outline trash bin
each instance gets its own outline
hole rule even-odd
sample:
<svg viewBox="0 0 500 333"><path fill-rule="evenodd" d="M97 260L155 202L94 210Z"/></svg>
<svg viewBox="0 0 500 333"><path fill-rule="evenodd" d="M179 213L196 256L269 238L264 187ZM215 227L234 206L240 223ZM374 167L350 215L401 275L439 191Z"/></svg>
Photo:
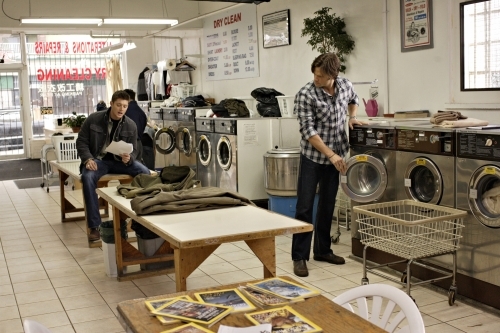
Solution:
<svg viewBox="0 0 500 333"><path fill-rule="evenodd" d="M131 227L136 233L138 246L138 250L142 253L147 256L153 256L156 252L163 244L166 241L155 233L133 220ZM141 270L156 270L174 267L174 261L168 261L166 262L162 262L146 264L140 264Z"/></svg>
<svg viewBox="0 0 500 333"><path fill-rule="evenodd" d="M107 276L112 277L117 277L117 269L115 247L114 231L113 226L113 221L107 221L101 223L100 229L100 233L102 242L102 246L105 268ZM121 234L123 238L127 239L128 237L126 225L127 225L126 221L121 221ZM126 268L124 266L124 271Z"/></svg>

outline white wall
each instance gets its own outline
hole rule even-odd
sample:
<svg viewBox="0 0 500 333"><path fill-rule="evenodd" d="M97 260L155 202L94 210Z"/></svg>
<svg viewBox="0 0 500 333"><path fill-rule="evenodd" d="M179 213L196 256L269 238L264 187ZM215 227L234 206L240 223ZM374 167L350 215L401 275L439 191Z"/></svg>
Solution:
<svg viewBox="0 0 500 333"><path fill-rule="evenodd" d="M433 1L434 48L430 49L404 53L400 53L400 41L399 0L388 0L389 38L389 85L390 97L389 110L392 112L400 110L427 109L433 112L447 109L460 111L470 117L485 119L491 122L498 123L498 117L500 109L500 92L460 92L460 65L459 6L462 0Z"/></svg>
<svg viewBox="0 0 500 333"><path fill-rule="evenodd" d="M459 5L463 0L433 0L434 48L425 50L402 53L400 49L400 0L273 0L256 6L259 35L260 78L219 81L206 81L202 66L204 59L189 57L189 61L201 67L191 73L199 92L203 92L219 100L229 97L248 95L256 87L272 87L287 95L294 95L299 88L312 78L309 67L317 52L311 50L305 39L300 36L304 18L313 16L313 12L325 6L333 8L333 12L345 19L348 33L353 36L356 43L355 49L348 59L346 76L353 82L379 80L379 98L380 112L391 113L402 110L428 109L432 112L448 108L459 110L470 116L486 119L493 123L500 107L500 92L459 92ZM8 14L15 17L28 16L77 16L120 16L161 17L166 15L159 0L134 1L130 0L111 0L112 10L111 15L107 1L89 0L82 2L51 0L40 2L24 0L6 0L5 9ZM139 47L127 53L128 67L128 86L134 87L139 73L149 61L180 56L180 41L160 39L135 40ZM262 49L261 23L262 15L290 8L291 24L291 46ZM225 3L166 0L168 17L178 17L181 22L229 6ZM162 35L183 37L184 54L202 54L202 30L169 30ZM0 28L5 29L24 30L18 23L0 15ZM369 84L355 87L360 97L368 97ZM57 33L69 33L74 30L59 29ZM387 18L387 49L384 25ZM386 1L388 12L384 13ZM365 110L361 106L360 114Z"/></svg>
<svg viewBox="0 0 500 333"><path fill-rule="evenodd" d="M255 7L257 12L259 47L260 77L255 78L220 81L205 81L206 72L201 68L192 73L199 90L213 97L218 101L224 98L249 95L253 89L260 87L271 87L287 95L294 95L304 84L312 79L310 64L319 53L306 44L307 39L300 37L304 18L312 17L314 12L324 7L331 7L337 15L345 18L348 33L353 36L356 42L355 50L349 57L347 65L348 69L344 76L355 82L373 81L377 77L381 82L385 82L385 60L384 45L382 41L383 33L383 0L356 1L342 0L313 0L309 1L297 0L273 0L269 3L263 3ZM267 49L262 48L262 15L277 11L290 8L291 30L291 45ZM200 39L203 40L203 35L200 29L196 37L189 40L184 39L185 49L185 54L192 52L200 53ZM368 97L369 85L355 86L360 97ZM383 113L385 89L381 84L380 89L381 112ZM221 8L220 4L217 8L205 6L202 14ZM184 33L175 30L171 30L164 35L180 35ZM195 59L187 58L201 65L204 59ZM172 54L171 50L161 53L167 58L166 54Z"/></svg>

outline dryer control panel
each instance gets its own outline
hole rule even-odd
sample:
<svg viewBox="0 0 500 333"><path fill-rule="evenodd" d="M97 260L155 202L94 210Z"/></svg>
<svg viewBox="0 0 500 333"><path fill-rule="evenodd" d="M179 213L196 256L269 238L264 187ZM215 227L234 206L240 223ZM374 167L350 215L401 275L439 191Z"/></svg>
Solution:
<svg viewBox="0 0 500 333"><path fill-rule="evenodd" d="M457 157L468 157L476 159L480 159L500 161L500 132L496 133L483 133L472 131L461 131L457 133L458 146L457 153Z"/></svg>
<svg viewBox="0 0 500 333"><path fill-rule="evenodd" d="M355 127L353 130L349 130L349 141L350 145L375 147L389 149L395 149L395 143L396 129L381 128Z"/></svg>
<svg viewBox="0 0 500 333"><path fill-rule="evenodd" d="M397 129L397 149L399 150L434 154L441 155L454 155L455 147L455 140L453 132L444 132L410 129Z"/></svg>

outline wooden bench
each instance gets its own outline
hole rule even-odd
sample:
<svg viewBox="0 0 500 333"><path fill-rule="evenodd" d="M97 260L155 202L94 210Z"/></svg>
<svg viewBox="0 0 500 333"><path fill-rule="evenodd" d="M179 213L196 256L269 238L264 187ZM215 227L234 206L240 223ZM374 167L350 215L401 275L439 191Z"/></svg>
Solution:
<svg viewBox="0 0 500 333"><path fill-rule="evenodd" d="M169 261L174 260L176 285L177 291L185 291L188 276L223 243L244 241L263 264L264 277L276 276L275 236L313 231L313 225L254 206L241 206L195 212L177 213L172 214L136 215L130 204L131 199L126 199L118 193L116 187L97 188L98 195L103 198L112 206L115 241L117 270L117 277L119 281L129 280L140 277L165 274L164 270L156 272L148 271L125 273L123 268L130 265ZM163 238L166 242L154 256L148 258L121 237L120 222L128 216Z"/></svg>
<svg viewBox="0 0 500 333"><path fill-rule="evenodd" d="M61 215L61 222L69 222L81 220L84 217L87 222L85 206L85 201L83 207L76 207L65 197L65 184L70 177L78 188L80 188L79 184L81 183L80 166L80 162L65 162L49 161L53 171L54 170L59 170L60 193ZM133 176L122 174L107 174L100 178L97 184L98 188L107 187L110 181L118 181L122 184L128 184L132 182ZM99 199L99 208L105 212L100 217L109 217L109 208L108 204L101 196ZM85 216L72 217L68 217L67 214L76 212L85 212ZM101 247L101 241L89 241L89 247ZM87 237L89 236L90 230L87 225ZM130 241L135 241L135 238L131 238Z"/></svg>

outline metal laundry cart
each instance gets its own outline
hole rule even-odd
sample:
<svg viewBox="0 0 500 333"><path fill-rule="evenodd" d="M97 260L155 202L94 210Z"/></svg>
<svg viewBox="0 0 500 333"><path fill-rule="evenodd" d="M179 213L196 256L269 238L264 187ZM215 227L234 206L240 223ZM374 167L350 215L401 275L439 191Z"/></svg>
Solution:
<svg viewBox="0 0 500 333"><path fill-rule="evenodd" d="M331 243L335 244L339 243L341 233L340 228L345 228L348 232L350 229L351 207L350 198L346 195L341 186L339 186L336 199L335 210L334 216L331 222L336 221L337 227L336 225L336 230L333 231L331 237Z"/></svg>
<svg viewBox="0 0 500 333"><path fill-rule="evenodd" d="M406 287L409 297L411 286L419 285L449 278L453 279L448 294L449 305L453 305L457 291L456 280L457 263L456 258L456 253L464 224L463 220L467 213L456 209L409 200L395 201L354 207L361 236L361 242L365 245L363 251L363 273L362 284L368 284L367 271L390 280L401 284ZM405 259L381 265L367 266L366 253L369 246ZM444 254L451 254L453 258L453 269L451 273L428 265L419 260ZM428 280L411 283L411 264L437 272L443 276ZM385 267L406 262L406 270L399 281L374 269Z"/></svg>
<svg viewBox="0 0 500 333"><path fill-rule="evenodd" d="M51 144L44 144L41 150L41 160L40 158L41 166L41 178L42 182L39 186L43 188L46 186L47 194L49 191L49 186L53 183L59 181L58 174L53 172L49 164L49 154L54 154L52 160L56 159L55 150L54 146Z"/></svg>

